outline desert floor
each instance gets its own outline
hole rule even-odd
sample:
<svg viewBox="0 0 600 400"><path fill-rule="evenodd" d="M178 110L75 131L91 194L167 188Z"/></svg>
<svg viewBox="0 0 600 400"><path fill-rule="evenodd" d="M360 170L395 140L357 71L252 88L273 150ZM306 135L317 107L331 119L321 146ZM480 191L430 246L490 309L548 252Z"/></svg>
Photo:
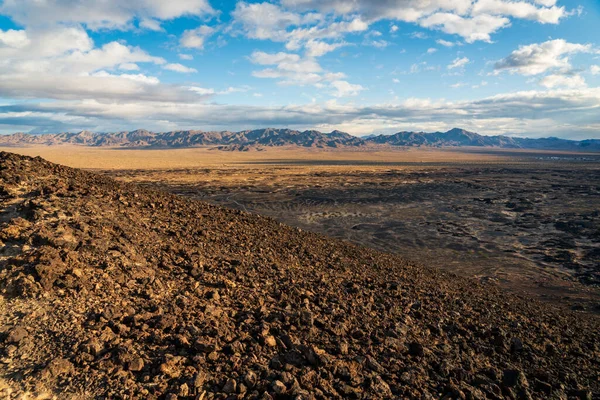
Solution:
<svg viewBox="0 0 600 400"><path fill-rule="evenodd" d="M287 224L401 255L408 260L445 269L572 308L600 313L600 155L534 151L473 149L450 150L430 149L401 149L385 151L366 151L275 149L244 152L225 152L203 148L151 150L94 148L73 146L37 147L0 149L32 156L40 156L50 161L78 168L92 169L124 181L129 181L232 208L269 216Z"/></svg>

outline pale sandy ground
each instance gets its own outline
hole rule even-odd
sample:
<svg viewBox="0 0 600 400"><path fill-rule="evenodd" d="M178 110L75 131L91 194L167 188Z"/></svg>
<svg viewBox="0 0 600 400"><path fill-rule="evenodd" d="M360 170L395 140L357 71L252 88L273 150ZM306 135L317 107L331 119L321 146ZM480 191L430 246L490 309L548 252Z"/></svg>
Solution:
<svg viewBox="0 0 600 400"><path fill-rule="evenodd" d="M213 150L205 148L177 149L153 149L149 150L131 149L98 148L68 145L59 146L0 147L0 151L7 151L30 156L39 156L53 162L77 168L94 169L164 169L197 168L246 164L261 162L276 163L294 161L327 160L339 162L348 162L352 161L384 163L403 162L458 162L462 163L479 162L498 162L505 161L509 158L501 151L485 154L436 149L421 149L378 151L329 150L323 151L308 149L269 149L265 151L234 152Z"/></svg>

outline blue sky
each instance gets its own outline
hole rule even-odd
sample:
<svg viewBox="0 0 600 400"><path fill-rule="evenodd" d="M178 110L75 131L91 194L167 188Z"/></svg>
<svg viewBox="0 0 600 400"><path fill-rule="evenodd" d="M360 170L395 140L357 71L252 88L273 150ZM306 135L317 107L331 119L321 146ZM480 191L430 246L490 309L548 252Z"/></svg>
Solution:
<svg viewBox="0 0 600 400"><path fill-rule="evenodd" d="M0 0L0 132L116 131L143 128L158 131L185 129L214 130L237 130L269 126L328 131L338 129L357 135L404 130L445 130L456 126L483 133L538 137L600 138L600 3L596 0L569 1L551 0L283 0L267 2L199 0L137 0L123 1L59 0Z"/></svg>

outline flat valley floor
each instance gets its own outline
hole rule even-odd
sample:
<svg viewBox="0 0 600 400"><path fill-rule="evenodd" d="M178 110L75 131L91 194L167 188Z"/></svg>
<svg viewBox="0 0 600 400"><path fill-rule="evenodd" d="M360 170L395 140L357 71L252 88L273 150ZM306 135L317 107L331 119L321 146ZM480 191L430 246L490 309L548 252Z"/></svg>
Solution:
<svg viewBox="0 0 600 400"><path fill-rule="evenodd" d="M229 152L207 149L168 149L164 150L114 149L66 146L0 149L32 156L41 156L50 161L74 167L90 169L116 178L225 206L272 217L283 223L400 255L416 264L425 264L497 284L506 289L582 311L600 313L600 154L581 154L532 151L473 149L449 150L423 149L400 149L385 151L361 151L278 149L243 152Z"/></svg>

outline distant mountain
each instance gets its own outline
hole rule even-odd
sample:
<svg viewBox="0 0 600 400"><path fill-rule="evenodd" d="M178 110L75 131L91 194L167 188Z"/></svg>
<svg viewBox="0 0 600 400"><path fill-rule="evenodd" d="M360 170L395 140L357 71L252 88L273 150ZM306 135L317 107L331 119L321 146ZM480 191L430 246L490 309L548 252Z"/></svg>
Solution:
<svg viewBox="0 0 600 400"><path fill-rule="evenodd" d="M16 133L12 135L0 136L0 145L17 145L40 144L46 145L71 144L94 146L132 147L137 148L176 148L214 146L224 150L246 150L253 147L270 146L295 146L319 148L335 148L349 146L364 146L365 141L357 137L338 131L334 131L330 133L322 133L314 130L300 131L295 130L266 128L266 129L249 130L237 132L223 131L214 131L208 132L191 130L187 131L175 131L155 133L145 130L137 130L128 132L98 133L83 131L76 133L67 133L35 135L22 133Z"/></svg>
<svg viewBox="0 0 600 400"><path fill-rule="evenodd" d="M483 147L577 151L600 151L600 140L596 139L577 141L555 138L545 138L537 139L502 136L486 136L456 128L443 132L435 132L431 133L402 131L391 135L371 135L361 138L339 131L324 133L314 130L301 131L288 129L268 128L235 132L227 131L200 131L196 130L161 132L157 133L141 129L128 132L98 133L83 131L76 133L43 134L39 135L20 133L10 135L0 136L0 145L11 146L39 144L46 145L69 144L102 147L159 148L211 147L219 150L244 151L266 147L298 146L309 148L335 148L373 146L445 147Z"/></svg>
<svg viewBox="0 0 600 400"><path fill-rule="evenodd" d="M539 139L525 138L518 138L499 135L497 136L486 136L464 130L464 129L455 128L445 132L435 132L431 133L402 131L391 135L380 135L366 139L369 142L382 145L403 146L446 147L464 147L468 146L477 147L489 147L523 149L564 150L575 151L600 151L600 140L592 139L580 141L576 141L556 138L543 138Z"/></svg>

